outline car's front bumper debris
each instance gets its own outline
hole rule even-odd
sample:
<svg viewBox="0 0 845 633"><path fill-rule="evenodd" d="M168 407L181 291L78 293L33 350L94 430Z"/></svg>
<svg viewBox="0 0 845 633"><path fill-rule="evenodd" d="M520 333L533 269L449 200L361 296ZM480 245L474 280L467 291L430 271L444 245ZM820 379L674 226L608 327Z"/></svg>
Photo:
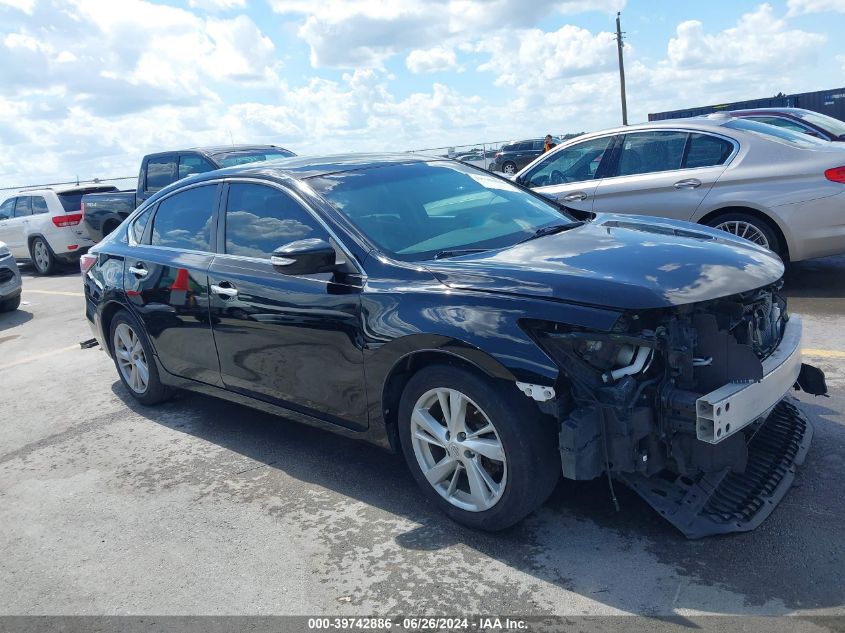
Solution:
<svg viewBox="0 0 845 633"><path fill-rule="evenodd" d="M781 401L763 422L748 427L743 431L747 437L748 459L744 472L737 473L728 468L691 479L687 476L678 476L668 479L659 476L647 477L637 474L619 473L615 476L635 491L663 516L689 538L694 539L712 535L753 530L768 516L785 495L794 480L797 466L802 464L812 439L813 431L811 424L790 398Z"/></svg>

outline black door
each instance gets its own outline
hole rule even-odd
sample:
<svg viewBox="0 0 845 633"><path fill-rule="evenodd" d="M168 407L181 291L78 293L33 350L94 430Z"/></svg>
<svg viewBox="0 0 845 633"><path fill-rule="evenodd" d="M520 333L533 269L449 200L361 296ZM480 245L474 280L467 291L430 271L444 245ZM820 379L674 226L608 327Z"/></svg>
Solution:
<svg viewBox="0 0 845 633"><path fill-rule="evenodd" d="M360 312L360 288L346 278L329 273L306 276L287 275L274 268L269 259L273 251L289 242L309 238L331 240L324 226L292 195L273 186L232 182L225 194L226 210L219 223L218 254L209 271L211 312L222 377L227 388L336 423L359 428L367 427Z"/></svg>
<svg viewBox="0 0 845 633"><path fill-rule="evenodd" d="M134 310L144 325L159 359L166 370L172 374L215 385L222 385L209 317L207 272L213 258L213 243L219 185L210 184L181 191L162 200L154 211L152 219L144 229L141 244L131 247L132 253L125 259L124 288Z"/></svg>

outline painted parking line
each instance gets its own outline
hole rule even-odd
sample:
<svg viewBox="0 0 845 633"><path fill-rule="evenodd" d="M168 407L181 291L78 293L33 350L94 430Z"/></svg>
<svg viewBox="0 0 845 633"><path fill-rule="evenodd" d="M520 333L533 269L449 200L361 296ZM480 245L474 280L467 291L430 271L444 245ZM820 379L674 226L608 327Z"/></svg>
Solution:
<svg viewBox="0 0 845 633"><path fill-rule="evenodd" d="M24 364L46 358L76 349L76 351L80 349L79 344L65 347L38 354L25 357L4 365L0 365L0 371L12 368Z"/></svg>
<svg viewBox="0 0 845 633"><path fill-rule="evenodd" d="M24 294L30 293L45 294L50 295L65 296L84 297L84 294L80 292L58 291L42 290L24 289Z"/></svg>
<svg viewBox="0 0 845 633"><path fill-rule="evenodd" d="M820 358L845 359L845 351L810 348L803 348L801 353L805 356Z"/></svg>

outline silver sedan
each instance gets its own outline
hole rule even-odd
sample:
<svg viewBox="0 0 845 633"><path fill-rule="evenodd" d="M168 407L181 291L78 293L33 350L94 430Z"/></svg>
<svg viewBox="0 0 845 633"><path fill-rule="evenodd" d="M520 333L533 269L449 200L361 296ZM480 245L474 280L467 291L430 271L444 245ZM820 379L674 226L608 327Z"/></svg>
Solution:
<svg viewBox="0 0 845 633"><path fill-rule="evenodd" d="M761 123L719 114L703 118L670 120L618 128L584 135L565 143L526 166L514 179L575 210L661 216L704 224L736 234L764 246L793 261L845 253L845 147Z"/></svg>

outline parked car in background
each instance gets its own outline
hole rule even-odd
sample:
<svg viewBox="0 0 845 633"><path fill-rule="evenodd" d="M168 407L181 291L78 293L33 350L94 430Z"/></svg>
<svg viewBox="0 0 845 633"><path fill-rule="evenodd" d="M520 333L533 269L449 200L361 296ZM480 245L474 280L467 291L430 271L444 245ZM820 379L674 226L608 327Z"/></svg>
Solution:
<svg viewBox="0 0 845 633"><path fill-rule="evenodd" d="M96 192L107 192L117 190L112 186L64 186L20 191L0 204L0 241L5 242L13 256L19 260L31 260L38 273L45 275L54 272L60 262L75 262L94 243L82 225L81 199L86 194Z"/></svg>
<svg viewBox="0 0 845 633"><path fill-rule="evenodd" d="M86 316L130 396L148 406L165 400L173 388L193 389L333 429L401 451L422 491L455 521L491 531L513 525L543 503L561 476L578 480L616 477L635 489L689 537L753 529L781 501L808 449L813 428L797 407L783 397L797 384L810 393L825 393L824 374L801 362L801 322L778 293L784 266L774 253L727 233L670 220L600 214L591 222L576 221L547 199L480 169L451 160L392 154L293 158L270 166L243 166L192 177L158 192L82 260Z"/></svg>
<svg viewBox="0 0 845 633"><path fill-rule="evenodd" d="M98 242L112 231L142 202L164 187L190 175L242 164L293 157L294 153L286 149L275 146L246 145L236 146L232 145L163 152L148 155L143 158L139 173L137 189L133 191L123 191L107 194L96 194L85 196L82 200L85 226L91 239Z"/></svg>
<svg viewBox="0 0 845 633"><path fill-rule="evenodd" d="M6 243L0 242L0 312L6 312L15 310L19 307L21 299L22 283L20 273L14 258L11 253Z"/></svg>
<svg viewBox="0 0 845 633"><path fill-rule="evenodd" d="M591 133L569 141L531 163L516 176L516 181L579 211L593 213L609 212L661 216L699 223L724 230L764 246L793 261L845 253L845 147L781 128L720 113L704 118L659 121Z"/></svg>
<svg viewBox="0 0 845 633"><path fill-rule="evenodd" d="M501 150L497 149L489 149L487 150L480 149L464 154L456 154L455 159L468 164L487 170L492 170L496 155Z"/></svg>
<svg viewBox="0 0 845 633"><path fill-rule="evenodd" d="M500 151L495 154L494 162L490 168L491 171L497 171L506 174L514 174L542 154L544 147L544 138L539 138L513 142L503 146Z"/></svg>
<svg viewBox="0 0 845 633"><path fill-rule="evenodd" d="M799 108L757 108L759 109L735 110L728 112L732 116L752 120L802 133L829 141L845 143L845 122L818 112Z"/></svg>

